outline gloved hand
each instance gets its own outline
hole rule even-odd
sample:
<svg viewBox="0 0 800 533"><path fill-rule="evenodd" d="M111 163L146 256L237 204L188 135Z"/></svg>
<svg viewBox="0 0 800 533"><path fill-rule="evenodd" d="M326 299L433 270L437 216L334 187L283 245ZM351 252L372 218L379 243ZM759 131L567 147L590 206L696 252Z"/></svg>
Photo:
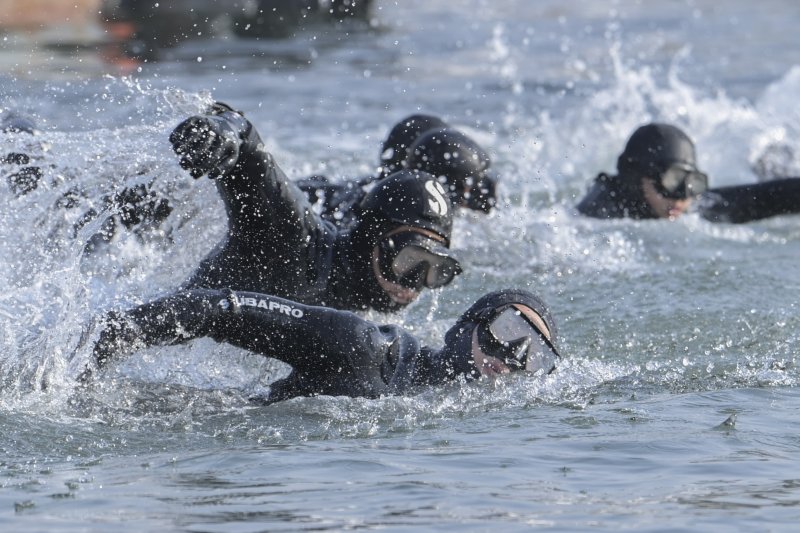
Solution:
<svg viewBox="0 0 800 533"><path fill-rule="evenodd" d="M198 115L189 118L177 126L170 136L170 141L174 150L180 157L180 164L182 168L189 170L191 175L196 179L206 174L209 178L214 179L225 174L234 168L239 156L239 149L241 140L237 132L227 119L220 116Z"/></svg>
<svg viewBox="0 0 800 533"><path fill-rule="evenodd" d="M141 334L139 328L127 320L123 314L116 311L111 311L100 320L103 328L93 349L93 356L96 369L101 369L118 355L123 355L133 349L137 339ZM94 372L93 365L89 364L81 373L77 379L79 383L86 385L91 381ZM81 336L80 344L85 343L89 337L90 330L85 330Z"/></svg>

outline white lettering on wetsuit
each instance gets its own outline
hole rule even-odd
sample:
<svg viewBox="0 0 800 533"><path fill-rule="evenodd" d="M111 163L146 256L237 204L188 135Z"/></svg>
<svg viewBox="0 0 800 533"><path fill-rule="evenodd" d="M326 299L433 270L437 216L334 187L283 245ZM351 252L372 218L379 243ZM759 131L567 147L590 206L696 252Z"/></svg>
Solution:
<svg viewBox="0 0 800 533"><path fill-rule="evenodd" d="M296 318L301 318L304 314L302 310L291 306L274 301L259 298L239 296L233 293L230 298L235 299L236 305L254 307L265 309L272 312L278 312ZM224 299L219 302L220 306L226 309L230 306L232 300Z"/></svg>
<svg viewBox="0 0 800 533"><path fill-rule="evenodd" d="M424 184L424 187L430 196L428 200L429 205L433 212L441 216L446 215L448 210L447 202L444 197L445 191L443 187L440 183L430 180Z"/></svg>

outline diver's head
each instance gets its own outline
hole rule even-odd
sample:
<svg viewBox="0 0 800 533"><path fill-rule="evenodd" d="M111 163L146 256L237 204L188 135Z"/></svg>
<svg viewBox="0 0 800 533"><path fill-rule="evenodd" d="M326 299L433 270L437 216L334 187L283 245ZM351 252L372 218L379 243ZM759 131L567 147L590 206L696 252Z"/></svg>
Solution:
<svg viewBox="0 0 800 533"><path fill-rule="evenodd" d="M680 129L672 125L657 123L652 123L640 127L631 136L617 162L618 173L623 182L629 186L632 195L637 195L649 206L652 215L658 218L676 218L688 208L692 198L708 190L708 177L697 168L695 146L689 137Z"/></svg>
<svg viewBox="0 0 800 533"><path fill-rule="evenodd" d="M407 304L414 300L424 288L438 288L448 284L461 272L461 267L449 250L452 227L452 206L442 186L429 174L417 171L405 170L393 174L377 182L360 203L360 216L356 230L361 248L368 252L374 278L384 297L390 300L385 307L389 308Z"/></svg>
<svg viewBox="0 0 800 533"><path fill-rule="evenodd" d="M436 176L445 186L454 205L488 213L495 204L496 177L490 172L491 160L487 153L472 139L460 131L450 128L442 128L428 131L419 136L409 150L407 164L408 168L422 170Z"/></svg>
<svg viewBox="0 0 800 533"><path fill-rule="evenodd" d="M518 371L526 371L534 375L545 375L552 372L561 357L558 350L556 324L544 302L531 293L523 290L502 290L487 294L472 305L447 332L442 353L445 364L449 365L453 374L474 378Z"/></svg>
<svg viewBox="0 0 800 533"><path fill-rule="evenodd" d="M438 129L448 126L445 122L439 118L431 115L419 114L413 114L399 121L390 131L382 146L381 159L381 176L387 176L392 173L404 169L409 149L416 139L423 133L432 129Z"/></svg>

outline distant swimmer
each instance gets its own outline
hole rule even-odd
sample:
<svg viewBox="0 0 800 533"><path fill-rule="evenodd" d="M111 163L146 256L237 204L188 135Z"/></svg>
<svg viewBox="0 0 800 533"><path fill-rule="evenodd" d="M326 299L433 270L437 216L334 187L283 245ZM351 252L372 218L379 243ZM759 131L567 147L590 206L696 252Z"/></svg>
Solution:
<svg viewBox="0 0 800 533"><path fill-rule="evenodd" d="M434 115L416 114L404 118L392 128L383 143L377 175L349 181L333 181L324 176L315 176L297 181L298 185L308 196L311 202L320 204L322 217L339 226L345 226L358 216L358 205L369 189L377 180L399 170L414 169L433 174L445 188L454 206L488 213L495 206L497 177L491 168L491 157L471 138Z"/></svg>
<svg viewBox="0 0 800 533"><path fill-rule="evenodd" d="M712 222L742 223L774 216L800 212L800 178L777 179L758 183L709 189L708 176L697 168L694 143L683 131L671 124L651 123L638 128L629 139L623 152L618 158L616 175L599 174L587 194L576 208L581 214L596 218L675 219L693 206L701 216Z"/></svg>
<svg viewBox="0 0 800 533"><path fill-rule="evenodd" d="M461 271L461 266L449 249L453 217L452 205L443 186L430 174L413 170L396 172L376 182L358 204L358 218L346 229L338 228L315 213L306 196L283 172L268 151L255 128L242 114L219 102L206 114L190 117L177 126L169 138L183 166L195 179L205 175L213 179L225 205L228 221L228 234L202 262L186 284L185 288L223 288L264 293L310 305L321 305L342 309L396 310L414 301L425 288L434 289L448 285Z"/></svg>
<svg viewBox="0 0 800 533"><path fill-rule="evenodd" d="M423 345L412 334L397 325L381 325L365 320L350 312L307 305L263 294L224 290L198 289L178 292L122 313L112 312L103 319L104 325L93 351L94 361L79 379L86 383L96 371L134 351L148 346L185 344L193 339L205 337L283 361L292 367L290 375L273 383L267 396L258 401L271 403L299 396L329 395L373 398L388 394L410 393L418 386L439 384L460 379L467 380L525 370L533 375L547 375L554 370L560 358L556 325L546 305L527 290L503 290L490 293L477 300L446 333L443 348L437 350Z"/></svg>

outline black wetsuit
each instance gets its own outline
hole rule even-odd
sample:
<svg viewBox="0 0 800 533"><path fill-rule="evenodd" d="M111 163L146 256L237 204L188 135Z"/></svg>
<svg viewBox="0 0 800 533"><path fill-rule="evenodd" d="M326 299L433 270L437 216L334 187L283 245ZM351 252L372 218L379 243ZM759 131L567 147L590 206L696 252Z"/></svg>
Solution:
<svg viewBox="0 0 800 533"><path fill-rule="evenodd" d="M381 178L379 176L368 176L353 181L335 182L324 176L315 175L295 182L319 212L322 218L341 228L349 227L360 215L359 205L366 195L371 185Z"/></svg>
<svg viewBox="0 0 800 533"><path fill-rule="evenodd" d="M228 234L204 260L183 287L188 288L226 288L264 293L311 305L322 305L343 309L365 309L370 307L384 311L399 308L380 288L372 270L371 257L372 247L356 228L344 232L314 213L305 195L279 168L272 155L264 149L263 142L255 129L241 114L226 110L216 116L226 121L239 137L239 156L232 170L215 179L215 183L224 202L228 218Z"/></svg>
<svg viewBox="0 0 800 533"><path fill-rule="evenodd" d="M752 184L722 187L708 190L695 199L696 209L702 217L713 222L742 223L779 215L800 213L800 178L784 178ZM581 214L596 218L622 218L627 217L637 219L657 218L639 191L632 188L630 181L619 177L600 174L583 200L577 205L577 209Z"/></svg>
<svg viewBox="0 0 800 533"><path fill-rule="evenodd" d="M455 379L458 375L457 364L448 363L446 351L437 351L421 346L416 338L398 326L374 324L350 312L302 304L263 294L222 290L197 289L185 291L145 304L123 314L111 313L93 352L100 368L111 360L146 346L182 344L196 338L207 337L283 361L292 367L291 375L274 383L268 397L259 400L269 403L294 397L324 394L369 397L406 392L416 385L432 385Z"/></svg>

